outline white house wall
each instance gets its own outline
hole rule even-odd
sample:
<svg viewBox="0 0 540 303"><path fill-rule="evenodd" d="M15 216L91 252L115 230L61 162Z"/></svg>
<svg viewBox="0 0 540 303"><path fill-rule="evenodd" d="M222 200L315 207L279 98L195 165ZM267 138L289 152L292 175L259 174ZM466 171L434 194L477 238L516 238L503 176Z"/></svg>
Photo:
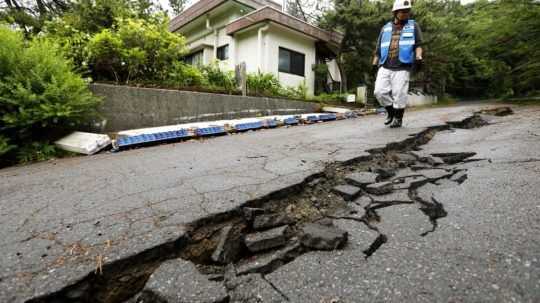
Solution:
<svg viewBox="0 0 540 303"><path fill-rule="evenodd" d="M178 31L185 36L188 42L187 46L192 51L200 49L200 45L204 45L203 64L209 64L216 60L216 51L213 46L219 47L229 43L229 59L218 63L221 68L229 70L234 70L235 65L245 61L247 73L255 73L259 71L274 74L283 86L296 87L305 82L309 96L314 94L315 76L311 66L316 63L315 52L315 41L307 36L289 29L273 24L269 25L267 30L262 32L261 57L259 59L259 43L258 30L263 24L242 33L236 33L234 38L226 34L225 26L233 20L241 16L240 8L235 8L217 16L210 17L209 30L204 23L186 32ZM304 77L278 71L279 57L279 46L301 53L305 55Z"/></svg>
<svg viewBox="0 0 540 303"><path fill-rule="evenodd" d="M258 47L258 41L257 30L252 30L245 33L235 35L236 41L236 60L237 64L244 62L246 63L246 69L247 73L256 73L261 68L260 72L266 72L259 65L258 55L257 51Z"/></svg>
<svg viewBox="0 0 540 303"><path fill-rule="evenodd" d="M315 76L312 65L316 63L315 41L303 35L275 26L271 26L268 32L268 55L267 72L271 72L277 76L281 84L285 86L296 87L305 80L309 96L314 94ZM287 73L280 72L278 71L279 63L279 47L281 47L301 53L305 55L305 77Z"/></svg>
<svg viewBox="0 0 540 303"><path fill-rule="evenodd" d="M217 48L228 43L230 48L232 38L226 34L225 26L233 20L242 16L242 14L239 7L235 7L219 15L210 17L209 20L210 29L206 27L206 23L202 23L202 24L185 32L177 31L184 36L188 42L186 47L192 52L199 49L200 44L213 45L217 44ZM208 64L215 60L215 50L212 48L204 47L203 64ZM231 60L227 60L227 62L220 63L220 66L225 67L234 68L234 65ZM216 39L216 29L217 31L217 42Z"/></svg>

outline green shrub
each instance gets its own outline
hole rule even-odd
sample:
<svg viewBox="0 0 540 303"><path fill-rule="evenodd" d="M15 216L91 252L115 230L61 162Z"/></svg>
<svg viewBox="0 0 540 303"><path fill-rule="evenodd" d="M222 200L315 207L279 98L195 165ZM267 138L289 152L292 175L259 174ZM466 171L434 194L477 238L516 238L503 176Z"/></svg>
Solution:
<svg viewBox="0 0 540 303"><path fill-rule="evenodd" d="M205 65L200 67L202 73L204 77L204 85L213 88L221 88L230 91L235 90L236 84L234 77L234 71L224 71L220 69L218 64L215 62L211 64Z"/></svg>
<svg viewBox="0 0 540 303"><path fill-rule="evenodd" d="M194 66L180 62L175 62L170 69L168 76L165 82L168 85L181 88L182 87L201 86L205 80L200 70Z"/></svg>
<svg viewBox="0 0 540 303"><path fill-rule="evenodd" d="M296 87L286 87L281 90L281 95L288 97L288 98L297 99L307 100L308 98L307 94L308 90L304 80L302 83L301 83Z"/></svg>
<svg viewBox="0 0 540 303"><path fill-rule="evenodd" d="M26 163L46 160L56 156L58 151L55 146L47 142L32 142L32 143L24 145L20 147L17 153L17 161L20 163Z"/></svg>
<svg viewBox="0 0 540 303"><path fill-rule="evenodd" d="M41 149L35 142L40 142L41 147L46 145L64 130L71 128L93 116L99 103L99 99L92 95L83 79L73 71L74 66L71 61L65 59L60 47L48 39L38 38L25 43L21 34L4 26L0 25L0 62L2 66L0 73L0 129L2 133L0 137L0 155L4 163L9 162L21 157L22 152L27 154L29 150ZM54 153L50 148L43 148L43 155L35 158L40 160ZM32 157L24 155L23 160Z"/></svg>
<svg viewBox="0 0 540 303"><path fill-rule="evenodd" d="M182 36L169 32L167 18L159 23L137 19L117 20L117 25L111 29L104 29L89 40L87 51L88 55L87 60L95 78L99 80L110 80L122 83L128 83L132 81L152 81L159 82L167 80L174 63L186 54L185 40Z"/></svg>
<svg viewBox="0 0 540 303"><path fill-rule="evenodd" d="M65 20L67 17L64 18L57 18L52 21L46 22L45 32L44 34L47 38L52 40L59 44L67 58L69 58L81 72L88 73L88 66L86 60L88 56L87 51L87 45L92 35L78 29Z"/></svg>
<svg viewBox="0 0 540 303"><path fill-rule="evenodd" d="M0 158L5 154L10 151L16 147L15 145L10 144L8 138L1 136L0 137Z"/></svg>
<svg viewBox="0 0 540 303"><path fill-rule="evenodd" d="M282 89L281 85L278 80L273 74L269 73L264 73L258 72L248 74L247 79L247 89L249 94L258 96L262 95L267 96L279 96Z"/></svg>

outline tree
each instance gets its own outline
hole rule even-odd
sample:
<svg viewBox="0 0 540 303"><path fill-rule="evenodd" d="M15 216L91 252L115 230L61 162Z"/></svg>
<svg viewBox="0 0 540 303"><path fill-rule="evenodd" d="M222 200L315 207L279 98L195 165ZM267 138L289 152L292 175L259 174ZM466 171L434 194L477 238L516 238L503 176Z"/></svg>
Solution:
<svg viewBox="0 0 540 303"><path fill-rule="evenodd" d="M105 29L90 38L87 48L87 55L86 59L92 72L94 79L101 80L110 80L120 83L128 83L133 80L160 81L167 79L170 70L176 62L186 54L185 39L177 34L171 33L168 29L168 19L164 19L163 22L157 23L140 19L121 19L113 29Z"/></svg>
<svg viewBox="0 0 540 303"><path fill-rule="evenodd" d="M392 0L380 1L346 0L336 0L334 3L335 8L324 15L320 22L320 26L329 30L337 29L344 33L344 37L341 44L340 50L343 55L338 56L339 63L344 72L343 83L345 90L349 87L353 87L360 83L373 83L373 79L368 72L371 68L371 60L372 56L380 29L391 16L390 12L392 4Z"/></svg>
<svg viewBox="0 0 540 303"><path fill-rule="evenodd" d="M24 31L26 35L35 34L41 31L44 22L62 14L71 8L71 2L68 0L51 0L47 1L43 0L26 1L16 0L5 0L0 2L0 19L16 25Z"/></svg>
<svg viewBox="0 0 540 303"><path fill-rule="evenodd" d="M532 94L540 89L540 38L540 4L532 0L500 0L494 1L480 0L464 7L458 0L416 0L413 7L413 17L421 26L424 35L425 63L424 71L414 76L412 83L431 93L442 95L449 93L457 96L472 97L488 97ZM374 77L368 75L375 43L381 27L392 18L391 9L393 1L343 0L335 0L335 10L327 12L321 20L320 25L328 29L339 29L346 34L342 42L343 63L349 86L363 82L373 85Z"/></svg>
<svg viewBox="0 0 540 303"><path fill-rule="evenodd" d="M188 0L169 0L169 4L172 9L174 14L177 15L178 15L183 12L188 3Z"/></svg>
<svg viewBox="0 0 540 303"><path fill-rule="evenodd" d="M316 25L325 12L331 9L330 1L326 0L285 0L284 3L285 7L285 11L289 14L298 18L306 22Z"/></svg>

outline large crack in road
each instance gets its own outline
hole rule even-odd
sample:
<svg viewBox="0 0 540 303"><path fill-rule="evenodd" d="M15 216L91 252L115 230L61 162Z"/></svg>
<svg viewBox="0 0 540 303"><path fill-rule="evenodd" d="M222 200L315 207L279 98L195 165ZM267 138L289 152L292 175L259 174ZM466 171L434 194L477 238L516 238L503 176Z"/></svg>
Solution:
<svg viewBox="0 0 540 303"><path fill-rule="evenodd" d="M471 128L480 127L488 124L478 113L467 119L429 128L405 140L388 144L385 148L368 150L369 156L363 156L344 163L329 163L323 172L308 177L302 182L249 202L233 211L205 218L191 224L187 236L104 266L77 283L66 287L57 293L34 299L28 302L102 302L107 303L128 302L249 302L250 285L266 288L287 302L287 297L268 281L265 276L305 253L314 250L331 250L343 248L347 240L347 233L334 226L332 220L341 219L356 222L379 234L364 252L366 259L375 254L390 238L376 226L385 218L378 215L378 210L403 204L417 204L421 212L427 216L433 229L422 231L418 235L425 236L436 231L439 219L448 215L443 205L433 197L418 196L418 189L427 184L445 181L461 184L467 177L466 170L452 168L452 165L469 161L476 154L471 152L438 154L423 154L420 147L430 141L437 132L457 128ZM198 286L208 284L213 289L219 290L213 297L210 291L198 293L187 284L180 290L173 283L190 272L189 280L200 280ZM180 299L180 293L189 297L188 301Z"/></svg>

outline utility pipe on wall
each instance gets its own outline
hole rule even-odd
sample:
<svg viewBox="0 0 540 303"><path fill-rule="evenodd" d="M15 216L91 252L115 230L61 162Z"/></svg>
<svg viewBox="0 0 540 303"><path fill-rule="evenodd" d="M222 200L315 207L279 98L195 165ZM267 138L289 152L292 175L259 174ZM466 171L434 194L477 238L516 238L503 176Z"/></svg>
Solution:
<svg viewBox="0 0 540 303"><path fill-rule="evenodd" d="M258 59L258 70L261 72L265 72L264 65L263 47L263 32L267 31L269 27L270 26L266 25L264 26L259 28L258 31L258 53L257 51Z"/></svg>

